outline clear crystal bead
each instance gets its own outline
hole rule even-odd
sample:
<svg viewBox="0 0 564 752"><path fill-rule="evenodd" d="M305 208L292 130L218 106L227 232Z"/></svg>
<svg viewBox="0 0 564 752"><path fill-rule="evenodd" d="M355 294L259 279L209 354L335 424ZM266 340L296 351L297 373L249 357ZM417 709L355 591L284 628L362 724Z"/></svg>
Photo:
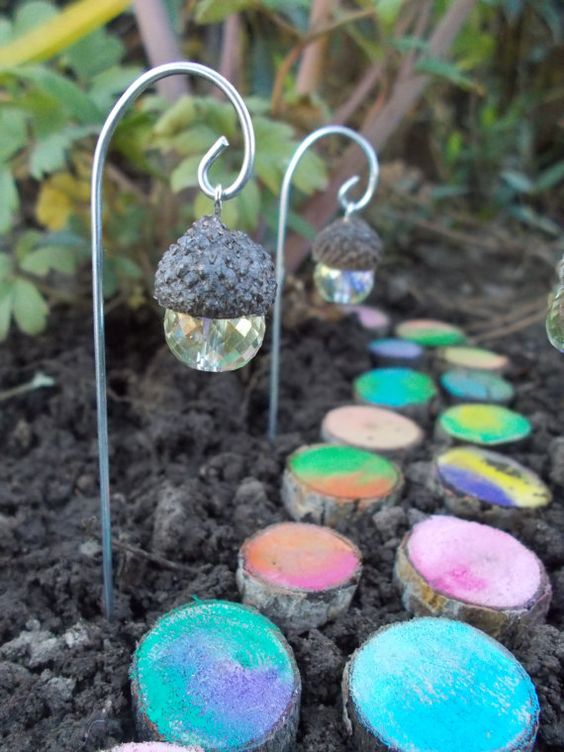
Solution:
<svg viewBox="0 0 564 752"><path fill-rule="evenodd" d="M561 352L564 352L564 287L562 284L553 297L549 308L546 320L546 329L549 340L554 347Z"/></svg>
<svg viewBox="0 0 564 752"><path fill-rule="evenodd" d="M265 330L265 320L263 316L251 316L232 319L221 319L199 318L167 309L164 318L164 328L166 341L173 354L184 364L201 371L215 372L235 370L247 364L256 354L262 343Z"/></svg>
<svg viewBox="0 0 564 752"><path fill-rule="evenodd" d="M336 269L317 262L314 272L314 281L319 292L326 301L339 304L356 304L364 300L372 289L374 282L374 274L373 270L365 271L359 271Z"/></svg>

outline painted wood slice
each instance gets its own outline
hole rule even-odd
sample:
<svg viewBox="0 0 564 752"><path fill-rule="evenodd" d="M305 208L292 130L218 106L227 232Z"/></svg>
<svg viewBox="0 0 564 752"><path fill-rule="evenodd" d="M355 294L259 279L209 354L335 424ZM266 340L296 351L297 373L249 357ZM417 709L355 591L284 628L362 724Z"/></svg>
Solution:
<svg viewBox="0 0 564 752"><path fill-rule="evenodd" d="M459 369L446 371L439 379L442 388L453 401L462 402L474 402L508 404L514 397L514 390L512 385L505 379L497 374L486 371Z"/></svg>
<svg viewBox="0 0 564 752"><path fill-rule="evenodd" d="M390 456L400 456L421 444L424 436L422 429L411 419L393 411L368 405L346 405L329 411L322 422L321 437L325 442L344 444Z"/></svg>
<svg viewBox="0 0 564 752"><path fill-rule="evenodd" d="M516 412L501 406L476 403L453 406L444 411L439 417L437 423L438 434L452 440L487 446L501 445L521 441L530 435L532 427L527 418Z"/></svg>
<svg viewBox="0 0 564 752"><path fill-rule="evenodd" d="M368 345L368 349L372 357L379 365L386 366L394 365L405 366L413 366L418 364L422 359L424 355L424 349L418 344L405 339L395 338L381 338L370 341Z"/></svg>
<svg viewBox="0 0 564 752"><path fill-rule="evenodd" d="M291 649L279 629L265 617L249 607L225 601L212 600L197 602L169 612L143 637L135 652L131 672L132 691L139 737L144 740L164 741L186 746L201 746L208 752L246 751L273 752L280 750L288 752L294 748L299 712L301 682Z"/></svg>
<svg viewBox="0 0 564 752"><path fill-rule="evenodd" d="M435 461L436 474L441 492L448 508L455 513L464 516L476 516L487 515L490 510L534 510L548 505L552 498L550 490L534 472L512 459L496 452L475 447L466 446L452 448L438 455Z"/></svg>
<svg viewBox="0 0 564 752"><path fill-rule="evenodd" d="M345 670L343 681L345 720L352 736L353 749L359 752L489 752L532 752L538 727L539 705L534 685L521 664L500 644L483 632L465 623L439 618L419 618L384 627L372 635L353 655Z"/></svg>
<svg viewBox="0 0 564 752"><path fill-rule="evenodd" d="M469 370L477 370L498 373L507 369L509 365L509 359L504 355L486 349L475 347L457 346L459 347L446 347L437 351L437 357L438 365L443 368L450 369L457 368Z"/></svg>
<svg viewBox="0 0 564 752"><path fill-rule="evenodd" d="M460 328L442 321L423 319L414 319L399 324L395 329L395 333L397 337L411 341L426 347L442 347L462 344L466 341L466 337L464 333Z"/></svg>
<svg viewBox="0 0 564 752"><path fill-rule="evenodd" d="M494 527L448 516L433 516L415 526L404 538L397 552L394 575L402 594L402 601L407 611L418 616L442 616L467 622L500 639L514 638L544 620L550 604L551 589L545 569L537 556L512 536Z"/></svg>
<svg viewBox="0 0 564 752"><path fill-rule="evenodd" d="M140 743L126 743L112 748L109 752L205 752L201 747L190 746L188 747L159 742L144 742Z"/></svg>
<svg viewBox="0 0 564 752"><path fill-rule="evenodd" d="M390 327L390 320L388 315L379 308L365 305L342 305L341 309L345 315L354 315L357 319L363 328L373 333L377 333L382 335L386 334Z"/></svg>
<svg viewBox="0 0 564 752"><path fill-rule="evenodd" d="M403 478L398 468L387 459L376 454L348 446L320 444L298 448L288 459L283 478L282 499L291 517L296 520L304 520L339 528L351 521L384 506L392 504L398 499L403 485Z"/></svg>
<svg viewBox="0 0 564 752"><path fill-rule="evenodd" d="M433 400L437 394L437 390L432 379L424 373L408 368L392 367L374 369L363 374L354 381L354 398L360 402L370 404L416 415L425 415L429 410Z"/></svg>
<svg viewBox="0 0 564 752"><path fill-rule="evenodd" d="M304 523L286 522L270 526L246 540L240 550L237 582L244 603L254 606L282 627L300 630L317 627L346 613L357 587L362 568L360 551L351 541L330 528Z"/></svg>

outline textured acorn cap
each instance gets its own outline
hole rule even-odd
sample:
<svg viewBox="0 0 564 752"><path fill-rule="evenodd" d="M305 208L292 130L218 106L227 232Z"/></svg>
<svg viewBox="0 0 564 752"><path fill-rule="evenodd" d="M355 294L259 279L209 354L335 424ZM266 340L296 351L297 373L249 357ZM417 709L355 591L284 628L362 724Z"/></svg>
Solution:
<svg viewBox="0 0 564 752"><path fill-rule="evenodd" d="M333 268L360 271L374 270L378 263L382 248L382 243L378 234L362 219L355 217L345 217L337 220L330 224L317 235L313 244L313 256L316 261Z"/></svg>
<svg viewBox="0 0 564 752"><path fill-rule="evenodd" d="M205 216L195 222L163 255L158 265L155 277L154 297L162 307L201 318L229 319L243 316L264 315L274 303L276 286L273 262L268 252L261 246L255 243L243 232L229 230L217 216Z"/></svg>

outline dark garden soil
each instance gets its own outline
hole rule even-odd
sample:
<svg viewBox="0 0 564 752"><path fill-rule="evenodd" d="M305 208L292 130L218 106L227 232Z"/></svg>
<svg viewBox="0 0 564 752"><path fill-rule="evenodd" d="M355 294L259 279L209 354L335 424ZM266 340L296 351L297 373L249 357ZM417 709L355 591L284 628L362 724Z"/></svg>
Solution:
<svg viewBox="0 0 564 752"><path fill-rule="evenodd" d="M138 638L165 612L196 597L238 599L235 577L238 546L261 526L286 519L278 491L286 455L303 442L316 441L324 412L350 399L352 379L371 366L365 347L369 337L352 318L337 322L306 317L286 328L283 356L281 435L273 449L264 439L266 419L267 347L243 373L205 375L183 368L164 347L159 319L152 313L114 312L108 316L111 464L118 619L109 626L100 614L100 563L93 367L89 316L65 311L55 312L49 333L34 341L17 335L1 351L0 390L28 381L38 369L54 378L57 385L0 402L0 749L4 752L91 752L134 737L128 678L130 659ZM526 446L511 450L511 455L537 471L554 488L553 506L533 517L523 517L507 526L542 558L552 579L554 598L547 625L536 628L522 644L510 646L532 675L542 703L542 720L537 749L546 752L564 750L564 442L562 438L564 360L547 344L541 324L490 343L513 358L510 376L517 387L516 407L533 421L535 433ZM401 504L377 513L369 524L348 532L365 554L364 575L348 616L319 630L289 635L302 675L304 688L302 717L297 748L301 752L340 752L349 749L341 720L340 679L347 656L378 626L407 618L391 579L395 551L405 530L424 516L443 507L428 487L429 461L436 449L430 420L426 441L405 467L407 483ZM373 300L390 312L395 320L418 315L440 317L469 327L511 309L547 289L548 275L537 271L534 259L520 268L506 258L470 257L423 246L386 267Z"/></svg>

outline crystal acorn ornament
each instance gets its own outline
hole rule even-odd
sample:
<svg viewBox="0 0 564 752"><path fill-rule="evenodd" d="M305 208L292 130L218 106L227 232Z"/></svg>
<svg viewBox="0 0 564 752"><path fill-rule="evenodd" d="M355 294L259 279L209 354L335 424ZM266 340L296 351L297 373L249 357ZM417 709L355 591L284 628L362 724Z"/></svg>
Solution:
<svg viewBox="0 0 564 752"><path fill-rule="evenodd" d="M276 287L274 268L270 255L263 247L255 243L243 232L229 230L216 215L201 217L162 256L156 271L154 297L165 310L164 321L165 338L173 354L186 365L197 370L212 372L236 370L249 362L261 346L265 330L265 315L274 302Z"/></svg>
<svg viewBox="0 0 564 752"><path fill-rule="evenodd" d="M548 311L546 319L546 330L549 341L554 347L562 353L564 353L564 259L560 262L558 271L559 275L559 284L556 290L551 297Z"/></svg>
<svg viewBox="0 0 564 752"><path fill-rule="evenodd" d="M316 264L314 272L314 281L319 292L326 301L339 304L356 304L364 300L372 289L374 282L374 273L381 254L382 244L379 236L365 221L357 217L346 216L333 222L318 234L314 241L312 252Z"/></svg>

